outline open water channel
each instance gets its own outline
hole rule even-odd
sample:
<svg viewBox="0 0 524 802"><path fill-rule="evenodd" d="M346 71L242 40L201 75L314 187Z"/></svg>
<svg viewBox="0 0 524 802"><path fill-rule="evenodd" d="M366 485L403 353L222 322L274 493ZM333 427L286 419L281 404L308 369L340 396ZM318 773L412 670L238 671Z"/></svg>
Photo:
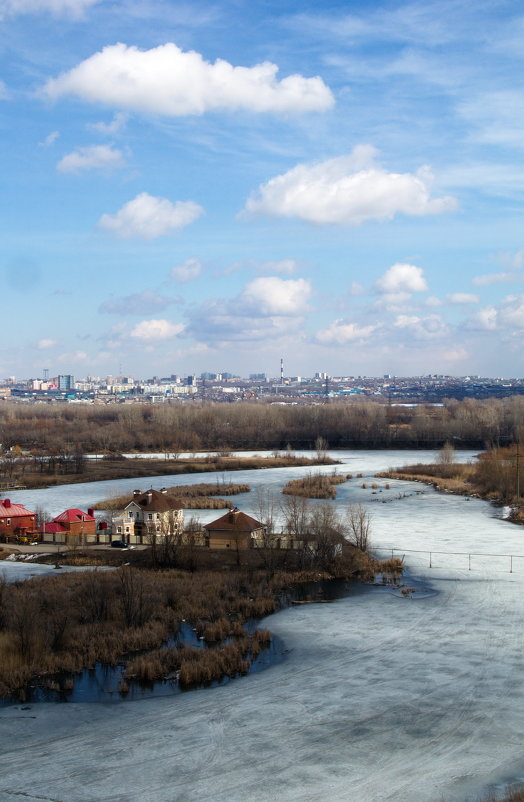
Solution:
<svg viewBox="0 0 524 802"><path fill-rule="evenodd" d="M286 644L287 659L271 668L220 687L169 697L108 706L80 703L61 705L37 704L0 708L0 738L4 746L0 798L12 802L20 798L76 801L194 802L338 801L373 802L463 802L476 799L488 789L502 791L508 783L524 781L524 666L522 622L524 603L524 529L502 520L501 511L480 500L441 494L416 484L373 480L375 472L388 467L434 459L434 452L358 451L333 454L344 462L337 470L356 477L338 488L337 505L366 502L373 517L373 544L377 550L399 549L411 574L433 591L405 597L396 592L355 594L326 605L311 605L283 610L262 622ZM41 505L54 515L71 506L85 507L108 495L141 486L137 479L12 493L29 507ZM287 479L303 475L304 468L237 472L220 479L246 482L278 493ZM155 487L199 481L194 475L146 480ZM255 513L254 493L234 498L241 509Z"/></svg>

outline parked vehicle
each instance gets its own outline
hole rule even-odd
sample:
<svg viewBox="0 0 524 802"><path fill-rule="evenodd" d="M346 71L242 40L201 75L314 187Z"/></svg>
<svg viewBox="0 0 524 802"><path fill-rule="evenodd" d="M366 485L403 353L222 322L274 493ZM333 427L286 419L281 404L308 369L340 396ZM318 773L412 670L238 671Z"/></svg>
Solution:
<svg viewBox="0 0 524 802"><path fill-rule="evenodd" d="M128 546L126 542L121 540L113 540L111 543L111 547L116 548L128 549Z"/></svg>

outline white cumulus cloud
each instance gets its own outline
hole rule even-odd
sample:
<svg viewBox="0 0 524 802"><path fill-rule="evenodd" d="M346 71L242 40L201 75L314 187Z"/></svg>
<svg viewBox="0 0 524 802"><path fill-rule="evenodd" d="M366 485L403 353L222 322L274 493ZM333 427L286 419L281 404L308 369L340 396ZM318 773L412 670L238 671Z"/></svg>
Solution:
<svg viewBox="0 0 524 802"><path fill-rule="evenodd" d="M494 331L498 330L515 331L520 331L524 330L524 294L508 295L499 305L489 305L481 309L465 323L465 328L475 330Z"/></svg>
<svg viewBox="0 0 524 802"><path fill-rule="evenodd" d="M211 64L195 51L184 52L172 42L145 51L119 42L104 48L70 70L47 82L43 93L53 99L66 95L73 95L91 102L100 102L114 107L172 116L200 114L211 111L231 111L242 109L254 112L291 112L324 111L334 104L332 93L320 77L306 78L297 74L277 80L278 67L268 61L251 67L235 66L220 58Z"/></svg>
<svg viewBox="0 0 524 802"><path fill-rule="evenodd" d="M310 281L305 279L283 279L276 276L258 277L247 284L237 296L229 300L219 299L209 300L190 314L190 325L189 330L195 339L206 342L215 349L233 343L248 345L254 342L265 343L275 343L291 336L295 345L303 338L303 315L308 309L308 301L312 292Z"/></svg>
<svg viewBox="0 0 524 802"><path fill-rule="evenodd" d="M351 154L315 164L300 164L283 174L275 177L259 187L258 193L250 197L246 203L245 212L252 214L260 214L299 219L318 224L339 224L356 227L369 220L389 220L399 213L409 215L422 215L442 213L456 208L456 201L451 197L430 198L432 175L428 167L423 167L414 174L388 172L376 162L377 151L370 145L362 145L355 148Z"/></svg>
<svg viewBox="0 0 524 802"><path fill-rule="evenodd" d="M501 326L508 328L524 329L524 294L507 296L498 309L498 319Z"/></svg>
<svg viewBox="0 0 524 802"><path fill-rule="evenodd" d="M164 319L158 319L154 320L145 320L140 322L130 331L130 337L147 342L171 339L181 334L186 328L184 324L174 324Z"/></svg>
<svg viewBox="0 0 524 802"><path fill-rule="evenodd" d="M392 295L427 291L428 287L421 268L407 263L396 263L387 270L380 279L376 281L375 288L380 294Z"/></svg>
<svg viewBox="0 0 524 802"><path fill-rule="evenodd" d="M170 272L171 277L175 278L179 283L185 283L197 279L201 272L202 266L199 260L195 258L189 258L179 265L174 267Z"/></svg>
<svg viewBox="0 0 524 802"><path fill-rule="evenodd" d="M57 164L57 170L60 172L70 172L77 173L83 170L121 167L124 163L123 152L104 145L94 146L79 147L74 151L64 156Z"/></svg>
<svg viewBox="0 0 524 802"><path fill-rule="evenodd" d="M316 340L323 344L335 344L342 345L350 341L367 339L378 327L377 325L361 326L354 323L349 323L337 318L331 325L325 329L316 333Z"/></svg>
<svg viewBox="0 0 524 802"><path fill-rule="evenodd" d="M204 211L202 207L191 201L173 203L167 199L152 196L145 192L140 194L127 203L114 215L104 214L100 219L98 225L120 238L126 238L137 237L145 239L153 239L188 225L196 220Z"/></svg>
<svg viewBox="0 0 524 802"><path fill-rule="evenodd" d="M307 310L307 303L312 291L310 281L302 278L285 280L275 276L256 278L245 286L237 301L240 309L250 312L258 316L294 316Z"/></svg>

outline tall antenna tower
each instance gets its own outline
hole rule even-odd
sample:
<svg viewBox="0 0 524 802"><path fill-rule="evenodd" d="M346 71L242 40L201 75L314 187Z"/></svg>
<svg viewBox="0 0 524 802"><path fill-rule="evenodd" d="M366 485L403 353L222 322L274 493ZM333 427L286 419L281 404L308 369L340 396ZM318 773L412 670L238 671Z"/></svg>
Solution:
<svg viewBox="0 0 524 802"><path fill-rule="evenodd" d="M281 358L280 363L280 383L283 384L284 380L284 371L283 358Z"/></svg>
<svg viewBox="0 0 524 802"><path fill-rule="evenodd" d="M48 381L49 375L49 370L48 368L44 368L43 371L43 381L46 382Z"/></svg>

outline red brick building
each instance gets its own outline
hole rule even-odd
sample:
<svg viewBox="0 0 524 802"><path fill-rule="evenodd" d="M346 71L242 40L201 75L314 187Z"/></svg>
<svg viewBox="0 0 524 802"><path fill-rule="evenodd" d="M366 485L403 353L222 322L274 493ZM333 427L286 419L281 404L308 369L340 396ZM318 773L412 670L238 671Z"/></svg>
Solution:
<svg viewBox="0 0 524 802"><path fill-rule="evenodd" d="M13 503L8 499L0 500L0 539L17 539L21 537L36 535L36 514L27 510L23 505Z"/></svg>
<svg viewBox="0 0 524 802"><path fill-rule="evenodd" d="M46 542L65 543L74 539L78 541L87 543L96 541L97 527L97 523L93 509L89 509L87 513L75 508L72 508L65 511L43 526L43 538Z"/></svg>

